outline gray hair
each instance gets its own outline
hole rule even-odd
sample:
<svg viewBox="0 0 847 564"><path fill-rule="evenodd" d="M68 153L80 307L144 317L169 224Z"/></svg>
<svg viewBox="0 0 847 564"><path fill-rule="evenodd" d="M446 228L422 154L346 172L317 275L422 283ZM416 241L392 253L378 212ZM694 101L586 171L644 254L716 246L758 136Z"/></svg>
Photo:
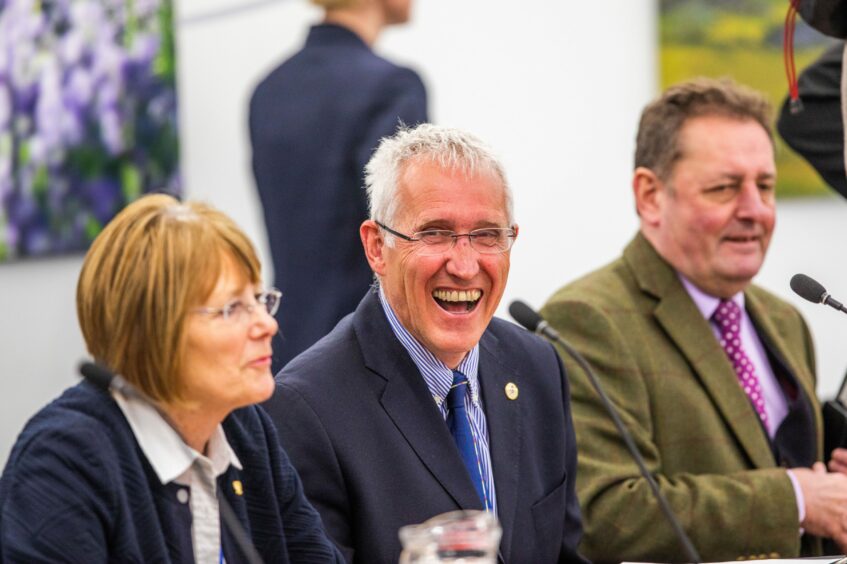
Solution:
<svg viewBox="0 0 847 564"><path fill-rule="evenodd" d="M502 182L509 225L514 224L512 194L506 178L503 166L498 158L486 144L476 137L458 129L430 124L422 124L410 129L402 124L393 136L383 138L365 168L365 181L369 202L370 218L387 225L393 224L398 204L398 180L406 164L413 160L426 159L448 170L461 172L467 176L475 176L479 174L491 174Z"/></svg>

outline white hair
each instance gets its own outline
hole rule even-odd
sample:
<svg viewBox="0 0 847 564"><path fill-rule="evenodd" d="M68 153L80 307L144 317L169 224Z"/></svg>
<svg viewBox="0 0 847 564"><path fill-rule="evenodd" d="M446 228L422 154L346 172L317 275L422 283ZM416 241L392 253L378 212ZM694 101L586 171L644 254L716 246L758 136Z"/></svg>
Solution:
<svg viewBox="0 0 847 564"><path fill-rule="evenodd" d="M413 160L427 159L447 170L458 171L470 177L482 174L491 174L501 181L504 193L507 217L510 225L514 224L513 213L513 200L503 167L498 158L486 144L476 137L458 129L430 124L422 124L410 129L402 124L393 136L383 138L365 168L365 181L369 202L370 218L387 225L393 224L398 205L398 180L407 163Z"/></svg>

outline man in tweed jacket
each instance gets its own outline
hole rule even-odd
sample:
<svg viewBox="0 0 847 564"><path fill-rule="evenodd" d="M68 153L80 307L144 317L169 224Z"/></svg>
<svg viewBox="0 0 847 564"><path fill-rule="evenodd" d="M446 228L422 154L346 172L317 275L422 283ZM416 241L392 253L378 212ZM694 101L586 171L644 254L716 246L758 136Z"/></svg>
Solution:
<svg viewBox="0 0 847 564"><path fill-rule="evenodd" d="M644 110L639 128L633 187L641 229L617 261L559 290L546 305L542 315L587 357L617 407L664 494L705 561L792 557L820 550L814 535L831 537L846 547L847 476L827 472L820 462L822 427L815 391L814 351L808 329L796 309L751 283L763 262L775 222L775 170L769 106L759 94L730 82L700 79L672 87ZM594 561L680 561L686 556L583 373L570 364L573 411L579 454L577 486L585 528L582 552Z"/></svg>

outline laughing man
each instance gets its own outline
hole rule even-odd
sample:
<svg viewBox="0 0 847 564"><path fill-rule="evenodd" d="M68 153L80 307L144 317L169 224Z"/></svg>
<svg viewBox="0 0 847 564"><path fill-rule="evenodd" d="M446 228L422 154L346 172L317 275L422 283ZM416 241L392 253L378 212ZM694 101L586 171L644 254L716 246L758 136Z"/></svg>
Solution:
<svg viewBox="0 0 847 564"><path fill-rule="evenodd" d="M282 441L328 531L350 563L397 562L401 551L397 529L457 509L486 509L496 514L503 528L499 560L509 562L581 562L576 550L582 532L575 492L576 453L565 373L552 347L514 325L493 318L508 277L511 247L519 231L512 218L512 197L501 164L481 141L461 131L425 124L383 140L366 167L370 214L359 230L365 253L378 281L356 309L327 336L285 367L277 377L277 392L267 406L279 429Z"/></svg>

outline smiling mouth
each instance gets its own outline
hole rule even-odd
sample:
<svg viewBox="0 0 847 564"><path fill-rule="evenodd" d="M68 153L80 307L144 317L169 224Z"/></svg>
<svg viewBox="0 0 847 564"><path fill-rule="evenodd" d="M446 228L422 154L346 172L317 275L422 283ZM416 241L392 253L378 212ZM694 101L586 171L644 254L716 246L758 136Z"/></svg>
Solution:
<svg viewBox="0 0 847 564"><path fill-rule="evenodd" d="M758 242L759 237L755 235L750 235L748 236L727 236L725 239L730 242L737 243L749 243Z"/></svg>
<svg viewBox="0 0 847 564"><path fill-rule="evenodd" d="M470 290L437 290L433 291L432 295L436 303L443 309L451 313L466 313L474 310L482 297L483 291L476 289Z"/></svg>

